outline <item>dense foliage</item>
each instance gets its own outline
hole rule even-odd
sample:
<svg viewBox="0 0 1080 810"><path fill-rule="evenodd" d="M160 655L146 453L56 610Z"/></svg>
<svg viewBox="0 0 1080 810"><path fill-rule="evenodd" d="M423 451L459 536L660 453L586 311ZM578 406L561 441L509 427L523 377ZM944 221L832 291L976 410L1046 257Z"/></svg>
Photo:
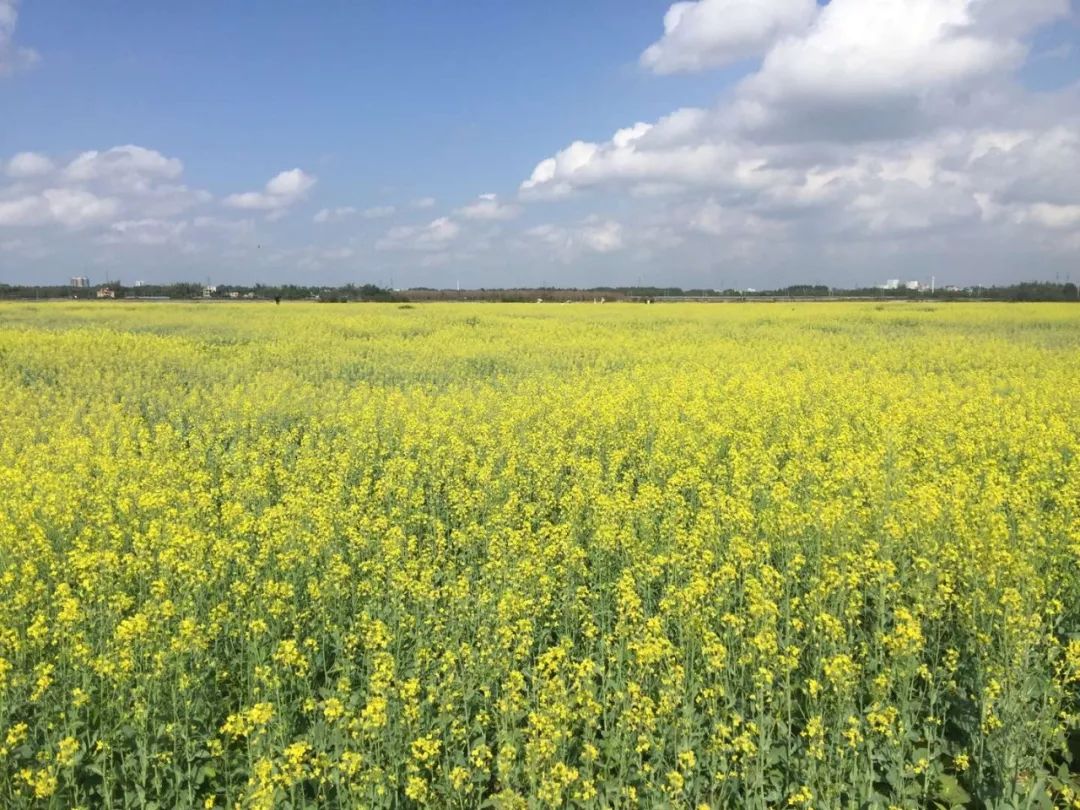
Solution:
<svg viewBox="0 0 1080 810"><path fill-rule="evenodd" d="M0 807L476 807L746 807L1078 806L1074 750L1080 740L1080 311L1071 305L753 304L742 306L511 306L125 305L92 303L0 304Z"/></svg>

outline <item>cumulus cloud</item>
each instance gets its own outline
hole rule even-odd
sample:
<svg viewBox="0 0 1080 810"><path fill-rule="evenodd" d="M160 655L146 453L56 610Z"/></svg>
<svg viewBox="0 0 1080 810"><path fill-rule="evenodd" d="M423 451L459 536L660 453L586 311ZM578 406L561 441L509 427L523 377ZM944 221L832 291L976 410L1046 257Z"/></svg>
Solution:
<svg viewBox="0 0 1080 810"><path fill-rule="evenodd" d="M191 189L181 182L183 166L179 159L167 157L154 150L130 145L111 149L101 153L83 153L68 165L62 174L66 182L75 181L91 188L100 189L127 202L129 208L140 217L160 218L177 216L197 206L210 202L212 197L207 191Z"/></svg>
<svg viewBox="0 0 1080 810"><path fill-rule="evenodd" d="M205 192L193 191L177 181L182 173L182 162L152 150L127 144L104 151L91 150L81 153L65 165L44 154L29 152L18 153L6 162L5 173L15 181L12 185L0 188L0 225L10 227L34 227L56 225L71 229L80 229L123 219L125 212L138 213L144 217L170 216L210 198Z"/></svg>
<svg viewBox="0 0 1080 810"><path fill-rule="evenodd" d="M589 165L599 149L596 143L576 141L558 152L555 156L541 161L535 168L530 177L521 184L521 192L526 193L543 193L549 196L564 196L573 190L573 183L569 181L570 176Z"/></svg>
<svg viewBox="0 0 1080 810"><path fill-rule="evenodd" d="M710 196L701 205L692 205L679 212L680 217L687 223L687 231L712 237L737 238L759 238L779 235L781 230L775 223L752 212L724 204Z"/></svg>
<svg viewBox="0 0 1080 810"><path fill-rule="evenodd" d="M541 245L562 261L570 261L586 253L602 254L613 253L624 248L624 233L622 225L616 221L593 215L575 224L563 225L548 223L530 227L521 234L527 243Z"/></svg>
<svg viewBox="0 0 1080 810"><path fill-rule="evenodd" d="M104 242L141 239L146 241L149 224L170 218L210 200L210 195L204 191L190 189L181 182L183 169L181 161L144 147L126 145L104 150L84 151L66 162L41 153L23 151L4 162L4 172L11 180L10 184L0 187L0 227L39 228L58 227L72 231L104 228Z"/></svg>
<svg viewBox="0 0 1080 810"><path fill-rule="evenodd" d="M759 159L750 157L743 147L720 135L708 111L690 108L677 111L653 124L640 122L616 132L610 140L600 143L578 141L538 164L529 178L520 185L520 192L524 198L564 197L577 190L614 185L622 186L640 194L654 194L690 186L709 186L721 184L765 183L764 178L753 175Z"/></svg>
<svg viewBox="0 0 1080 810"><path fill-rule="evenodd" d="M224 199L224 203L228 206L240 209L261 210L272 212L281 212L302 200L318 180L314 177L297 168L279 173L267 182L263 191L253 191L231 194Z"/></svg>
<svg viewBox="0 0 1080 810"><path fill-rule="evenodd" d="M459 236L461 229L458 223L447 217L440 217L425 225L417 226L400 226L392 228L380 239L376 242L376 249L382 251L407 250L439 251L444 249Z"/></svg>
<svg viewBox="0 0 1080 810"><path fill-rule="evenodd" d="M577 237L588 249L598 253L609 253L619 250L623 247L622 226L616 221L603 221L587 222L579 231Z"/></svg>
<svg viewBox="0 0 1080 810"><path fill-rule="evenodd" d="M698 0L694 2L678 2L672 5L664 16L664 36L644 51L640 59L644 66L658 73L688 72L719 66L761 54L783 36L804 31L815 17L818 9L815 0Z"/></svg>
<svg viewBox="0 0 1080 810"><path fill-rule="evenodd" d="M103 152L92 150L81 153L68 164L64 171L64 178L79 182L102 180L134 190L146 189L155 179L176 179L182 174L183 164L179 159L167 157L154 150L134 145L126 145L112 148Z"/></svg>
<svg viewBox="0 0 1080 810"><path fill-rule="evenodd" d="M1020 12L1012 0L835 0L823 8L805 36L783 38L768 52L760 70L741 85L736 113L741 127L760 136L799 140L816 137L855 140L913 134L933 125L970 103L971 95L991 87L1022 64L1029 48L1023 37L1035 27L1068 12L1067 0L1036 0Z"/></svg>
<svg viewBox="0 0 1080 810"><path fill-rule="evenodd" d="M48 174L54 170L55 166L51 159L42 154L33 152L23 152L15 155L9 160L5 169L7 175L14 178L28 178Z"/></svg>
<svg viewBox="0 0 1080 810"><path fill-rule="evenodd" d="M19 70L33 66L40 60L39 54L31 48L19 46L14 42L14 35L18 19L18 0L0 0L0 78L11 75Z"/></svg>
<svg viewBox="0 0 1080 810"><path fill-rule="evenodd" d="M1019 212L1020 222L1029 220L1043 227L1053 229L1072 229L1080 227L1080 204L1068 205L1058 205L1047 203L1039 203L1031 206L1025 211Z"/></svg>
<svg viewBox="0 0 1080 810"><path fill-rule="evenodd" d="M673 5L665 21L665 36L642 57L657 72L700 69L761 51L761 67L737 84L724 102L711 109L686 108L652 122L636 122L603 141L575 141L537 164L518 189L522 199L561 198L588 192L654 197L653 210L677 212L657 233L681 232L757 246L763 255L783 243L803 247L826 242L878 245L893 239L914 250L918 238L936 250L949 251L948 233L1048 245L1037 232L1063 233L1074 226L1080 197L1080 89L1067 88L1054 96L1035 96L1013 78L1028 56L1034 30L1068 13L1068 0L847 0L834 0L819 9L774 2L747 4L704 0ZM543 227L531 238L567 241L570 230ZM758 29L741 28L749 19L761 25ZM728 24L719 9L732 12ZM786 20L779 29L765 23Z"/></svg>
<svg viewBox="0 0 1080 810"><path fill-rule="evenodd" d="M436 201L434 197L427 196L418 198L412 201L412 205L414 208L423 209L434 207Z"/></svg>
<svg viewBox="0 0 1080 810"><path fill-rule="evenodd" d="M1010 130L986 132L975 138L968 154L952 152L946 155L950 168L977 175L984 190L1005 204L1045 202L1058 205L1080 202L1080 133L1073 120L1073 126L1054 126L1041 130Z"/></svg>
<svg viewBox="0 0 1080 810"><path fill-rule="evenodd" d="M78 189L60 188L49 188L40 192L9 199L0 199L0 226L34 226L57 224L70 228L80 228L87 225L108 220L116 216L122 208L120 202L113 198L99 197L90 192Z"/></svg>
<svg viewBox="0 0 1080 810"><path fill-rule="evenodd" d="M466 219L479 220L508 220L517 217L521 211L517 205L500 201L495 193L486 193L478 196L476 200L468 205L458 209L457 213Z"/></svg>

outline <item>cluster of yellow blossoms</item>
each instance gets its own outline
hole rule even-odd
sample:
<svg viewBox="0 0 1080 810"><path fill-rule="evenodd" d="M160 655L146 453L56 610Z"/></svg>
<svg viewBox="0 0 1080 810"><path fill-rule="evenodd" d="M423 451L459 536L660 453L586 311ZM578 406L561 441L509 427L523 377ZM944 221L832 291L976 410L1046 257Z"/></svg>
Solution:
<svg viewBox="0 0 1080 810"><path fill-rule="evenodd" d="M634 306L114 304L0 305L0 807L617 807L1080 806L1080 326L1080 308L1066 305L811 304Z"/></svg>

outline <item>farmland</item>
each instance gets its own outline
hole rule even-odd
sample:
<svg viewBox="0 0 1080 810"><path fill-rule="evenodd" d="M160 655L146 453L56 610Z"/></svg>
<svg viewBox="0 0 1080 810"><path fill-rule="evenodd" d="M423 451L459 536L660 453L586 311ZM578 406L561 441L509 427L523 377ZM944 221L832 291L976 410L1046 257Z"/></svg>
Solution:
<svg viewBox="0 0 1080 810"><path fill-rule="evenodd" d="M1077 806L1080 702L1080 307L1064 304L426 305L102 304L0 304L0 807L41 807L602 807Z"/></svg>

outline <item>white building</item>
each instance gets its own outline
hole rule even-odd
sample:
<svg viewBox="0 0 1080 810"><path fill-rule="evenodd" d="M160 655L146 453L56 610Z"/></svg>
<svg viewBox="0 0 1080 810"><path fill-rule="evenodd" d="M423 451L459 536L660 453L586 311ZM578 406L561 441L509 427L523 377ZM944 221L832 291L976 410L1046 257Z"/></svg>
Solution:
<svg viewBox="0 0 1080 810"><path fill-rule="evenodd" d="M908 281L905 285L906 289L913 291L919 291L921 288L920 282L916 281Z"/></svg>
<svg viewBox="0 0 1080 810"><path fill-rule="evenodd" d="M88 288L90 285L88 277L82 276L70 277L70 286L74 288Z"/></svg>

